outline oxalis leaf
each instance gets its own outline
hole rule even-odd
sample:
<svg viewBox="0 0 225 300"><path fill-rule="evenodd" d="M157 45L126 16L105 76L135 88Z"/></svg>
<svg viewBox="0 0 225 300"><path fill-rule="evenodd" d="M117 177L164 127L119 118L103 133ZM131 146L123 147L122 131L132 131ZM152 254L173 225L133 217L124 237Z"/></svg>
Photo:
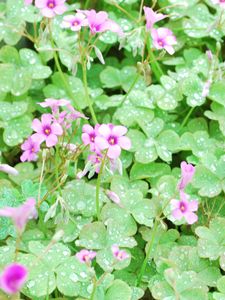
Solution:
<svg viewBox="0 0 225 300"><path fill-rule="evenodd" d="M201 226L196 228L196 233L199 237L198 244L198 252L200 256L201 257L208 258L211 260L215 260L219 258L220 260L220 265L223 270L225 270L225 247L224 243L225 239L225 220L222 218L215 218L210 221L209 227Z"/></svg>

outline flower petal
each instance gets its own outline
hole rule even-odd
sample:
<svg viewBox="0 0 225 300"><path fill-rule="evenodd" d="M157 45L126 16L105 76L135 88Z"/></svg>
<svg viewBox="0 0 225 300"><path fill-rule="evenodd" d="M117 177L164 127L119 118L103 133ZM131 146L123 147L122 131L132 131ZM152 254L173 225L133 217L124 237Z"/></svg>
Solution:
<svg viewBox="0 0 225 300"><path fill-rule="evenodd" d="M47 147L51 147L56 145L58 141L58 139L56 135L52 134L50 134L46 139L46 143Z"/></svg>
<svg viewBox="0 0 225 300"><path fill-rule="evenodd" d="M119 138L118 141L119 146L123 149L128 150L131 148L131 142L129 138L125 136L123 136Z"/></svg>
<svg viewBox="0 0 225 300"><path fill-rule="evenodd" d="M110 146L108 150L107 155L109 158L114 159L119 157L121 153L121 149L119 145L112 145L114 146Z"/></svg>

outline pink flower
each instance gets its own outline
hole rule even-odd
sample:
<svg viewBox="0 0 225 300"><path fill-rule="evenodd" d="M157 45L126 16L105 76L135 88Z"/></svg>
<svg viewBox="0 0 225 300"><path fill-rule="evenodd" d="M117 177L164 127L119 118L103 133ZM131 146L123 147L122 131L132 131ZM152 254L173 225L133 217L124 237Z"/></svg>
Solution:
<svg viewBox="0 0 225 300"><path fill-rule="evenodd" d="M158 14L151 9L151 8L144 6L144 10L146 21L146 26L147 30L151 30L152 29L154 24L159 21L167 17L167 15L164 15L160 13L161 14Z"/></svg>
<svg viewBox="0 0 225 300"><path fill-rule="evenodd" d="M172 31L167 28L165 28L161 27L161 28L151 30L151 35L153 40L153 44L156 49L165 49L170 55L174 54L175 51L173 47L172 46L176 44L177 44L176 39L177 38L173 35Z"/></svg>
<svg viewBox="0 0 225 300"><path fill-rule="evenodd" d="M51 98L46 98L44 102L38 103L41 107L45 108L49 107L51 108L53 113L57 113L58 112L58 108L60 107L69 105L71 103L67 100L63 99L58 99L58 100Z"/></svg>
<svg viewBox="0 0 225 300"><path fill-rule="evenodd" d="M7 164L0 164L0 171L6 173L10 175L17 176L19 175L19 173L16 169L12 167Z"/></svg>
<svg viewBox="0 0 225 300"><path fill-rule="evenodd" d="M79 31L84 26L88 26L88 22L86 16L82 13L79 12L75 15L68 15L63 18L62 27L65 28L69 28L73 31Z"/></svg>
<svg viewBox="0 0 225 300"><path fill-rule="evenodd" d="M213 3L216 4L220 5L222 9L223 8L224 10L225 6L225 0L212 0Z"/></svg>
<svg viewBox="0 0 225 300"><path fill-rule="evenodd" d="M96 11L92 9L93 10L76 10L86 15L87 16L88 24L92 34L101 33L101 32L110 31L117 33L120 35L122 35L122 31L119 25L115 22L109 19L107 13L103 11L97 12Z"/></svg>
<svg viewBox="0 0 225 300"><path fill-rule="evenodd" d="M119 196L114 192L110 190L108 190L107 189L106 194L110 200L112 200L114 203L119 204L121 203Z"/></svg>
<svg viewBox="0 0 225 300"><path fill-rule="evenodd" d="M56 145L58 141L58 137L56 136L61 136L63 133L62 127L56 122L52 122L52 115L50 114L43 114L41 118L41 123L39 119L34 119L32 123L32 127L33 129L36 133L32 135L32 138L35 142L40 144L44 141L46 141L46 143L47 147L51 147Z"/></svg>
<svg viewBox="0 0 225 300"><path fill-rule="evenodd" d="M96 257L97 253L93 251L89 251L89 250L84 249L82 250L76 254L76 258L82 263L89 263Z"/></svg>
<svg viewBox="0 0 225 300"><path fill-rule="evenodd" d="M95 139L95 144L100 150L104 150L107 149L107 155L110 159L114 159L119 157L121 153L121 148L127 150L131 149L131 143L129 138L124 136L127 132L127 128L123 126L115 126L111 124L106 125L105 123L98 128L98 135Z"/></svg>
<svg viewBox="0 0 225 300"><path fill-rule="evenodd" d="M122 261L128 258L129 258L129 256L126 251L122 250L121 251L117 245L113 245L111 248L113 255L118 261Z"/></svg>
<svg viewBox="0 0 225 300"><path fill-rule="evenodd" d="M25 151L23 153L20 158L20 159L22 162L29 161L36 161L37 159L37 154L40 150L40 144L34 141L33 141L32 137L30 137L21 145L21 149Z"/></svg>
<svg viewBox="0 0 225 300"><path fill-rule="evenodd" d="M26 281L28 276L28 272L26 268L22 265L17 263L13 263L5 267L5 268L0 276L0 287L5 293L10 294L15 294L20 291L22 287Z"/></svg>
<svg viewBox="0 0 225 300"><path fill-rule="evenodd" d="M183 217L187 222L188 224L192 224L196 222L198 220L198 216L193 212L198 210L198 203L196 200L188 201L188 196L182 191L180 191L180 200L176 200L176 199L171 200L172 214L172 216L177 220L181 220Z"/></svg>
<svg viewBox="0 0 225 300"><path fill-rule="evenodd" d="M52 18L56 15L60 15L64 13L67 9L65 5L65 1L67 0L35 0L35 6L41 10L42 15L48 18Z"/></svg>
<svg viewBox="0 0 225 300"><path fill-rule="evenodd" d="M18 207L6 207L2 209L0 209L0 216L3 217L7 217L11 218L15 225L18 231L21 233L23 232L27 223L29 219L37 218L36 202L34 198L28 198L26 202L25 203Z"/></svg>
<svg viewBox="0 0 225 300"><path fill-rule="evenodd" d="M24 4L27 5L29 5L33 3L33 0L24 0Z"/></svg>
<svg viewBox="0 0 225 300"><path fill-rule="evenodd" d="M179 190L184 190L187 184L190 183L195 173L195 167L193 165L189 164L188 164L184 161L182 162L181 163L181 179L178 186Z"/></svg>
<svg viewBox="0 0 225 300"><path fill-rule="evenodd" d="M85 146L86 145L90 145L90 150L92 151L96 151L95 137L96 138L98 134L98 128L101 126L97 124L94 128L88 124L85 124L82 129L83 134L82 135L82 140Z"/></svg>

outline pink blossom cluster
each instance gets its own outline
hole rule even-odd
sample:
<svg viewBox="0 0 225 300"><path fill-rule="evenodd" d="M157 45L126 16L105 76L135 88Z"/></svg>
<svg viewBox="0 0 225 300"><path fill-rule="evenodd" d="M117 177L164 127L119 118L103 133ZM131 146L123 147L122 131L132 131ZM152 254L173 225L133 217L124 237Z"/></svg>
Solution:
<svg viewBox="0 0 225 300"><path fill-rule="evenodd" d="M174 199L171 200L172 215L176 220L180 220L184 218L188 224L192 224L196 222L198 220L198 216L194 213L198 210L198 201L194 200L190 200L190 196L185 193L184 190L186 187L191 181L195 173L195 168L194 166L183 161L181 164L181 179L178 185L179 192L180 194L180 200Z"/></svg>
<svg viewBox="0 0 225 300"><path fill-rule="evenodd" d="M91 250L83 249L82 250L77 253L76 253L75 257L82 263L90 264L92 260L96 257L97 253L97 252ZM117 245L113 245L111 248L112 253L114 258L118 261L122 261L127 259L129 256L127 252L123 250L120 249Z"/></svg>
<svg viewBox="0 0 225 300"><path fill-rule="evenodd" d="M127 128L123 126L110 124L98 124L93 127L87 124L83 126L82 140L84 145L89 146L92 153L88 158L88 160L95 169L95 173L99 173L102 160L105 154L109 160L111 169L113 171L118 168L117 164L117 160L121 153L121 149L128 150L131 148L131 142L129 138L125 135L127 132ZM89 170L87 167L82 173L80 177L84 176Z"/></svg>
<svg viewBox="0 0 225 300"><path fill-rule="evenodd" d="M62 99L57 100L49 98L43 102L38 104L44 108L51 108L51 113L44 114L41 116L41 120L35 118L32 123L32 128L35 133L33 134L22 144L21 149L24 151L20 159L22 162L27 161L33 161L37 160L37 155L40 150L40 147L43 142L45 142L48 148L55 146L58 142L59 137L63 135L65 129L70 128L73 121L79 118L86 118L84 115L74 109L68 100ZM60 112L60 107L65 107L64 111Z"/></svg>
<svg viewBox="0 0 225 300"><path fill-rule="evenodd" d="M77 13L73 15L69 15L65 16L62 23L62 27L65 28L69 28L73 31L80 31L82 27L84 27L88 26L92 35L94 35L98 33L102 33L106 31L109 31L114 32L120 35L122 35L122 31L119 25L108 17L108 15L105 11L101 11L97 12L93 9L91 10L77 10Z"/></svg>
<svg viewBox="0 0 225 300"><path fill-rule="evenodd" d="M145 6L144 9L145 16L146 20L146 29L151 32L152 41L155 48L161 50L159 49L164 49L171 55L175 53L173 46L177 44L176 37L175 37L170 29L164 27L156 28L158 29L153 28L154 24L163 19L167 17L167 15L164 15L160 13L159 14L155 12L150 8Z"/></svg>

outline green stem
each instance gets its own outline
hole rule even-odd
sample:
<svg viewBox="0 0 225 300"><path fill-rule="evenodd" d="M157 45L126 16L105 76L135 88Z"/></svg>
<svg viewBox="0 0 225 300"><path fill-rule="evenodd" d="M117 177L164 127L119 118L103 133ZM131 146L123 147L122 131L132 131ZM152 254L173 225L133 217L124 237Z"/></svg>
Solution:
<svg viewBox="0 0 225 300"><path fill-rule="evenodd" d="M150 62L152 69L153 72L156 77L157 81L160 82L160 79L163 74L164 76L164 74L151 48L150 42L150 38L148 35L147 40L147 47L149 55L150 61ZM148 32L145 34L149 34Z"/></svg>
<svg viewBox="0 0 225 300"><path fill-rule="evenodd" d="M57 53L54 50L53 54L55 62L57 68L63 83L64 83L65 89L69 97L73 100L75 104L77 109L80 111L82 111L77 100L74 96L69 84L61 68L58 57Z"/></svg>
<svg viewBox="0 0 225 300"><path fill-rule="evenodd" d="M86 60L84 59L82 59L82 65L83 77L83 81L85 92L85 96L87 103L88 104L91 115L94 122L96 124L98 123L97 118L94 111L89 94L88 89L87 77Z"/></svg>
<svg viewBox="0 0 225 300"><path fill-rule="evenodd" d="M122 100L121 104L119 105L122 105L125 101L133 89L135 85L140 77L140 75L138 72L136 76L134 79L134 80L131 85L127 93Z"/></svg>
<svg viewBox="0 0 225 300"><path fill-rule="evenodd" d="M93 290L91 295L90 300L94 300L96 291L97 289L97 284L98 283L94 282Z"/></svg>
<svg viewBox="0 0 225 300"><path fill-rule="evenodd" d="M142 280L142 278L146 269L149 259L151 252L152 251L155 238L158 226L158 220L156 220L153 228L151 240L149 244L148 248L146 252L146 256L142 264L141 269L136 281L136 286L139 286Z"/></svg>
<svg viewBox="0 0 225 300"><path fill-rule="evenodd" d="M107 150L102 160L100 169L97 180L96 189L96 208L97 220L101 219L100 218L100 208L99 199L100 193L101 179L103 171L105 164L106 160L107 152Z"/></svg>
<svg viewBox="0 0 225 300"><path fill-rule="evenodd" d="M190 117L192 113L195 108L196 107L192 107L189 111L182 123L180 129L180 130L184 127L189 119L189 117Z"/></svg>
<svg viewBox="0 0 225 300"><path fill-rule="evenodd" d="M66 77L65 76L62 70L58 57L57 52L54 50L55 46L54 41L52 35L51 24L49 20L48 26L50 35L50 40L53 52L53 56L55 61L56 66L60 75L61 79L64 84L65 89L68 95L74 102L77 109L81 112L83 112L82 111L77 100L74 96L69 84Z"/></svg>

